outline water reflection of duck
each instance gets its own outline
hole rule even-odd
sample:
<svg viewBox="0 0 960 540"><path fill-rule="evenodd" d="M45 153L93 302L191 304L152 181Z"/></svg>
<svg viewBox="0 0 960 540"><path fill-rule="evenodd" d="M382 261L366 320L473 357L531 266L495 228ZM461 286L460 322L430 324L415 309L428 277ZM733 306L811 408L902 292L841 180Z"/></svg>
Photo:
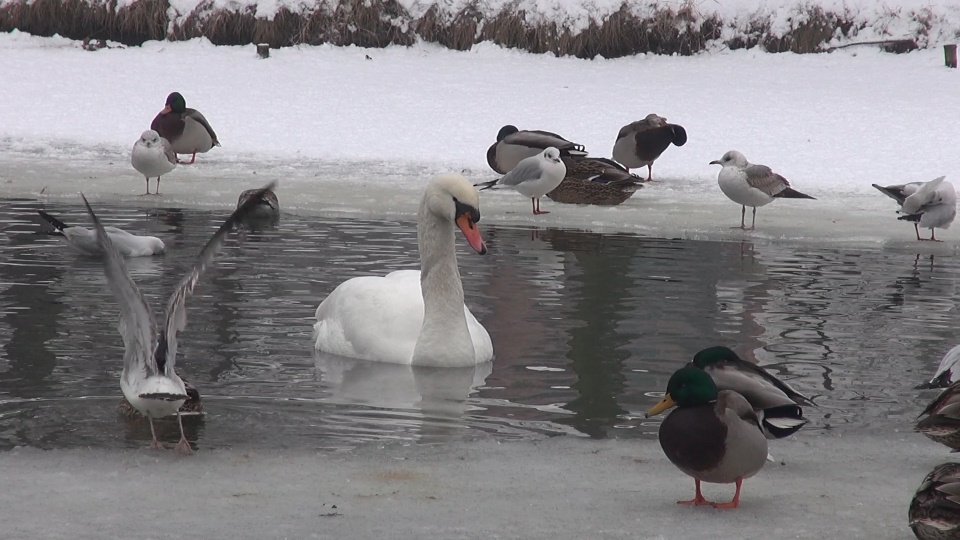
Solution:
<svg viewBox="0 0 960 540"><path fill-rule="evenodd" d="M908 513L910 526L918 540L942 540L960 538L960 499L957 494L960 493L960 463L944 463L934 468L924 479L912 499Z"/></svg>
<svg viewBox="0 0 960 540"><path fill-rule="evenodd" d="M589 157L567 157L562 160L566 166L566 175L558 187L548 193L547 196L556 202L572 204L615 205L623 203L642 187L643 180L638 176L628 172L626 168L610 159Z"/></svg>
<svg viewBox="0 0 960 540"><path fill-rule="evenodd" d="M739 506L739 498L743 480L756 474L764 465L767 457L767 442L758 418L750 404L742 395L730 390L719 391L709 374L692 366L685 366L674 373L668 382L666 394L662 401L649 410L647 416L658 414L672 407L678 406L661 424L659 431L660 444L667 458L683 472L696 480L696 498L677 504L705 505L709 504L717 508L735 508ZM725 503L708 502L701 493L700 482L717 483L736 483L736 491L732 501Z"/></svg>
<svg viewBox="0 0 960 540"><path fill-rule="evenodd" d="M939 394L920 414L923 418L918 421L915 427L916 431L939 443L949 447L956 451L960 451L960 382L955 382Z"/></svg>

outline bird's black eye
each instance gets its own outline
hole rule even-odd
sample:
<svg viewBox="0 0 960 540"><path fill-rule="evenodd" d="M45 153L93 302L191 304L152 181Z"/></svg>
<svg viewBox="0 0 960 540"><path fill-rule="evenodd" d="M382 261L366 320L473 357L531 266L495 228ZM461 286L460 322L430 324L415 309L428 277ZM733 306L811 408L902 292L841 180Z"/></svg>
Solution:
<svg viewBox="0 0 960 540"><path fill-rule="evenodd" d="M455 217L459 217L462 215L468 215L471 221L475 223L480 222L480 213L478 209L470 205L462 203L454 197L453 200L455 204Z"/></svg>

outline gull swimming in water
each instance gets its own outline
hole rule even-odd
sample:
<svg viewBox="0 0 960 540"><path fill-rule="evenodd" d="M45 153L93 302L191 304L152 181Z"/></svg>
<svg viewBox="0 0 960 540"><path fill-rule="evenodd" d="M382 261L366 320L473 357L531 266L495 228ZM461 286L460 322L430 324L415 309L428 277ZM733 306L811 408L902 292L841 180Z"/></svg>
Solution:
<svg viewBox="0 0 960 540"><path fill-rule="evenodd" d="M816 199L813 197L792 189L786 178L773 172L771 168L765 165L749 163L742 153L732 150L725 153L720 160L711 161L710 165L719 164L722 168L718 176L718 183L723 193L734 202L742 205L741 224L739 228L746 230L751 230L755 229L756 208L768 204L777 198L787 198ZM747 206L753 207L752 223L749 229L745 226L745 211Z"/></svg>
<svg viewBox="0 0 960 540"><path fill-rule="evenodd" d="M184 382L175 371L177 334L186 327L186 299L192 292L204 270L212 261L230 230L244 217L256 203L253 198L232 213L201 250L194 265L179 283L168 301L165 319L159 329L150 306L127 271L125 263L85 197L81 194L87 210L94 222L98 240L104 252L104 267L109 287L120 307L119 329L124 343L124 364L120 384L123 395L132 406L149 419L152 438L151 448L164 449L163 445L157 440L153 419L176 414L182 437L175 448L176 453L189 454L193 451L185 436L179 409L190 397ZM271 184L265 189L271 189L275 184Z"/></svg>
<svg viewBox="0 0 960 540"><path fill-rule="evenodd" d="M538 154L521 160L519 164L503 177L493 181L476 184L482 190L491 188L495 186L507 186L512 187L521 194L531 198L534 215L545 214L549 211L541 211L539 205L539 198L559 186L566 174L566 167L560 157L560 152L557 148L549 147Z"/></svg>
<svg viewBox="0 0 960 540"><path fill-rule="evenodd" d="M187 108L184 97L178 92L172 92L166 99L165 106L151 123L151 129L156 131L162 137L169 141L173 150L177 154L192 154L191 161L179 163L194 164L197 153L205 153L215 146L220 146L217 136L213 129L202 113L192 108Z"/></svg>
<svg viewBox="0 0 960 540"><path fill-rule="evenodd" d="M914 222L917 240L921 241L925 240L936 241L934 228L948 229L957 215L956 205L957 199L955 188L952 183L945 181L945 175L928 182L915 182L899 185L881 186L877 184L871 184L878 190L897 201L901 208L898 212L904 214L897 219ZM931 229L931 235L930 239L920 238L919 227Z"/></svg>
<svg viewBox="0 0 960 540"><path fill-rule="evenodd" d="M42 210L38 210L39 215L56 229L49 234L62 238L69 247L84 255L98 256L103 254L103 250L97 239L96 230L78 226L69 226ZM134 235L116 227L109 226L103 227L121 257L131 257L150 256L164 253L165 245L159 238L152 236L144 236Z"/></svg>
<svg viewBox="0 0 960 540"><path fill-rule="evenodd" d="M155 194L159 195L159 186L161 176L170 172L176 167L178 160L169 142L152 129L143 132L140 138L134 144L131 154L131 164L139 172L145 176L146 184L146 190L145 195L150 195L149 186L149 180L153 177L157 177L157 190Z"/></svg>
<svg viewBox="0 0 960 540"><path fill-rule="evenodd" d="M497 141L488 149L487 156L488 165L497 173L506 174L518 165L523 159L539 154L547 148L553 147L559 150L562 157L580 157L588 155L583 145L570 141L555 133L538 130L520 130L512 125L506 125L499 130L497 137Z"/></svg>

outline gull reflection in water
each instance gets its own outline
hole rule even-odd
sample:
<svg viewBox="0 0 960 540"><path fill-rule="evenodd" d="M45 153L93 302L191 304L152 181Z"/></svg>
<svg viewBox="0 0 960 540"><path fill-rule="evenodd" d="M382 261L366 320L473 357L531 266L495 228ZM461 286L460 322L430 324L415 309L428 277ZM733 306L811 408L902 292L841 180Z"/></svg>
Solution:
<svg viewBox="0 0 960 540"><path fill-rule="evenodd" d="M314 351L315 364L323 381L328 385L332 398L338 402L416 414L412 422L418 442L440 442L462 434L465 427L464 417L471 406L468 401L469 396L485 383L486 379L492 372L492 362L461 368L449 368L423 367L355 359Z"/></svg>

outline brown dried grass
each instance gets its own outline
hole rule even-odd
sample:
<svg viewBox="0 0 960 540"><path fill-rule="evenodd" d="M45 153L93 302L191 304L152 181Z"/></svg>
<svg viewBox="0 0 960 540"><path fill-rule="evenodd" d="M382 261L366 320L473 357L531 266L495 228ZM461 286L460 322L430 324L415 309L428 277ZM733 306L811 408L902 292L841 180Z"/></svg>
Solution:
<svg viewBox="0 0 960 540"><path fill-rule="evenodd" d="M10 3L0 9L0 30L7 31L14 29L42 36L51 36L56 34L73 39L81 40L90 38L99 39L112 39L111 27L114 17L111 9L105 5L91 5L82 0L35 0L29 3L25 2Z"/></svg>
<svg viewBox="0 0 960 540"><path fill-rule="evenodd" d="M824 43L829 41L840 26L841 18L833 13L828 13L819 7L812 7L802 22L792 24L791 30L779 37L769 36L763 41L764 48L769 52L783 52L806 53L819 52Z"/></svg>
<svg viewBox="0 0 960 540"><path fill-rule="evenodd" d="M426 41L436 43L455 50L469 50L477 41L477 32L483 18L476 6L472 5L465 8L447 20L441 12L438 6L434 5L418 19L414 28L417 35Z"/></svg>
<svg viewBox="0 0 960 540"><path fill-rule="evenodd" d="M167 0L138 0L132 4L116 11L113 23L115 30L113 40L131 44L140 44L148 40L162 40L166 38L168 20L167 13L169 5Z"/></svg>
<svg viewBox="0 0 960 540"><path fill-rule="evenodd" d="M158 39L181 40L204 36L216 44L233 45L267 43L273 47L307 44L355 45L365 47L383 47L394 44L410 45L420 39L463 51L484 40L532 52L591 58L598 56L612 58L641 53L692 55L705 49L707 44L720 38L724 23L716 18L704 18L695 12L690 2L677 9L666 6L643 18L634 14L627 3L603 20L595 20L577 34L552 22L528 25L525 12L511 5L487 20L474 3L453 14L436 4L415 20L396 0L343 0L334 6L296 13L282 8L272 20L256 19L254 7L237 10L213 10L212 0L206 1L168 31L168 0L141 0L116 11L116 0L88 3L84 0L19 0L0 7L0 31L20 30L39 35L58 34L75 39L107 39L133 45ZM806 53L823 51L823 45L838 32L849 36L854 23L815 7L785 35L773 35L769 20L759 19L751 23L747 31L724 43L732 49L762 46L768 51ZM924 30L923 17L923 12L917 14L921 34Z"/></svg>

